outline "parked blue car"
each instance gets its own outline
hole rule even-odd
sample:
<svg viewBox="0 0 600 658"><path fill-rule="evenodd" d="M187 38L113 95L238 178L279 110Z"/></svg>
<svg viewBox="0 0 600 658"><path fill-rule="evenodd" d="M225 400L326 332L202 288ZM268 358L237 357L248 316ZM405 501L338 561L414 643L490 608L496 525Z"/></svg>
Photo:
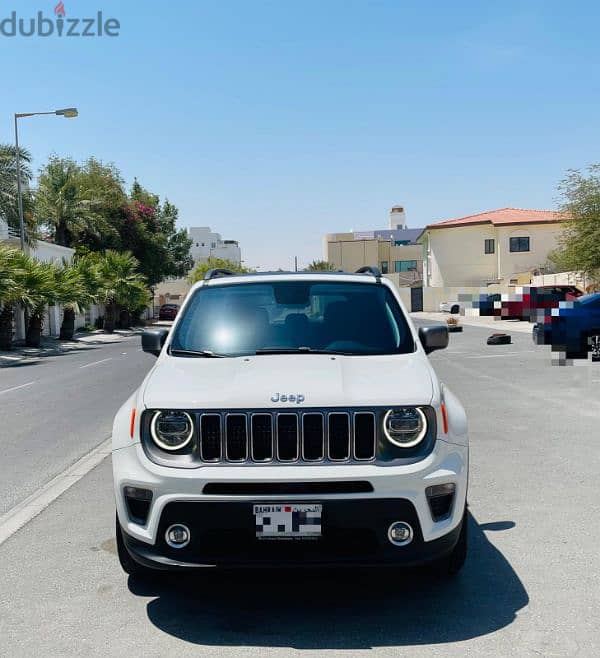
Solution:
<svg viewBox="0 0 600 658"><path fill-rule="evenodd" d="M551 314L546 316L543 323L536 323L533 328L533 341L537 344L551 345L554 352L563 352L568 359L585 358L591 351L592 361L600 361L600 292L582 296L572 302L562 302L558 308L552 309Z"/></svg>

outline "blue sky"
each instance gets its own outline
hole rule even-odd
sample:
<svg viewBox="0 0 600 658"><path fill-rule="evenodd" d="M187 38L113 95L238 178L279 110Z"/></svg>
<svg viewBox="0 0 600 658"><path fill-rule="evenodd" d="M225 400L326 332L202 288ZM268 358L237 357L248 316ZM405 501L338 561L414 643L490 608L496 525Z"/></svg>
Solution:
<svg viewBox="0 0 600 658"><path fill-rule="evenodd" d="M240 240L246 264L263 269L292 266L295 254L302 265L321 256L321 235L326 232L385 227L390 205L403 203L410 227L503 206L547 208L556 206L556 186L567 170L600 161L600 42L597 37L600 9L597 2L416 2L356 0L141 2L63 0L68 17L94 16L99 9L122 24L119 38L0 38L3 92L0 101L0 142L12 141L12 113L75 105L81 113L76 120L40 117L21 122L21 143L32 151L37 167L53 152L81 159L93 155L118 165L129 184L136 175L142 184L179 206L181 225L209 225L226 237ZM19 16L52 15L55 2L2 1L0 19L17 9Z"/></svg>

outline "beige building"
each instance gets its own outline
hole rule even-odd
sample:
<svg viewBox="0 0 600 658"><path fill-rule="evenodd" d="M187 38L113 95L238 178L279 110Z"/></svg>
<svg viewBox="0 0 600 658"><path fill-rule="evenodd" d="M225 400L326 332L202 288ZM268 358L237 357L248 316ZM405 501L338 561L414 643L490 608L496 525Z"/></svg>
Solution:
<svg viewBox="0 0 600 658"><path fill-rule="evenodd" d="M485 286L491 283L499 283L507 285L521 283L523 273L533 272L546 264L550 251L555 250L565 216L554 211L506 208L431 224L424 229L419 239L423 247L423 273L424 285L430 287L475 286Z"/></svg>
<svg viewBox="0 0 600 658"><path fill-rule="evenodd" d="M324 259L332 264L338 269L353 272L365 265L377 266L383 274L389 275L400 286L410 286L422 283L423 260L422 246L416 242L423 229L407 229L404 208L400 206L394 206L390 211L389 229L326 234L323 240L323 251Z"/></svg>

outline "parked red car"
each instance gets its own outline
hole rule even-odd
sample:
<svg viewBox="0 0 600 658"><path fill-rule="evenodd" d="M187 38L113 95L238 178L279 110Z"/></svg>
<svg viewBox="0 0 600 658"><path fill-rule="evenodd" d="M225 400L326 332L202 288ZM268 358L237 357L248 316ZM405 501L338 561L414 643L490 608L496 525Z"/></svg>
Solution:
<svg viewBox="0 0 600 658"><path fill-rule="evenodd" d="M503 297L499 315L505 319L511 319L528 320L532 322L543 321L543 317L550 314L550 309L558 307L561 301L572 301L584 294L577 287L569 285L549 285L534 287L524 287L522 293L512 294Z"/></svg>
<svg viewBox="0 0 600 658"><path fill-rule="evenodd" d="M174 320L179 310L179 306L175 304L165 304L160 307L159 312L159 320Z"/></svg>

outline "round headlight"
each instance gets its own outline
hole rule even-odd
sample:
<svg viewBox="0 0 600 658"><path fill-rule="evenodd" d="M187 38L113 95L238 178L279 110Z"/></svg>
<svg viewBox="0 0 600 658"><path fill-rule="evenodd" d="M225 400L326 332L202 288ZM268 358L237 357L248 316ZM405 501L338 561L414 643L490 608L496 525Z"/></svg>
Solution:
<svg viewBox="0 0 600 658"><path fill-rule="evenodd" d="M427 429L427 421L425 415L421 409L414 407L392 408L385 414L383 425L385 435L390 442L399 447L406 448L414 447L422 441L425 436Z"/></svg>
<svg viewBox="0 0 600 658"><path fill-rule="evenodd" d="M154 415L151 422L150 429L152 437L155 443L161 448L168 451L174 451L185 447L192 439L194 428L192 418L188 413L180 411L157 411Z"/></svg>

